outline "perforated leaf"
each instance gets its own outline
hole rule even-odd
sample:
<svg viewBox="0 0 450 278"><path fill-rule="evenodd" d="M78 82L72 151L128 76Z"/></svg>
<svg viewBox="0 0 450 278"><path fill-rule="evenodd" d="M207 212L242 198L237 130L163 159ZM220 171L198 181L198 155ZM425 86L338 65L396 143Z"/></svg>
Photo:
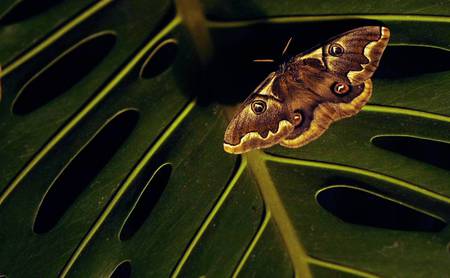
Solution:
<svg viewBox="0 0 450 278"><path fill-rule="evenodd" d="M0 277L262 277L445 277L449 275L450 165L450 37L449 2L407 1L401 3L325 0L314 4L300 1L194 1L138 0L132 1L12 0L0 2L0 53L2 93L0 104ZM223 134L234 108L278 65L253 63L252 59L279 58L286 41L293 37L288 53L297 54L343 31L366 24L385 24L391 29L392 37L374 81L374 94L369 104L357 116L337 122L319 139L299 150L275 147L238 156L225 153L222 148Z"/></svg>

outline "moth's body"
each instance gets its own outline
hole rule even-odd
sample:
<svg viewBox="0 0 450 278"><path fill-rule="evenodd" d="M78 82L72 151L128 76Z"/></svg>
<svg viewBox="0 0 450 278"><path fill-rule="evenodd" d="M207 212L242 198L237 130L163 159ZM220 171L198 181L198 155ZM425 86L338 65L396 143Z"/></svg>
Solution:
<svg viewBox="0 0 450 278"><path fill-rule="evenodd" d="M333 39L319 48L297 55L281 66L278 71L271 73L244 102L240 110L231 121L226 131L224 141L224 149L231 153L242 153L253 149L269 147L278 143L287 147L300 147L317 138L327 129L332 122L358 113L371 96L372 86L370 78L377 67L381 56L387 44L389 33L388 28L377 26L369 26L355 29Z"/></svg>

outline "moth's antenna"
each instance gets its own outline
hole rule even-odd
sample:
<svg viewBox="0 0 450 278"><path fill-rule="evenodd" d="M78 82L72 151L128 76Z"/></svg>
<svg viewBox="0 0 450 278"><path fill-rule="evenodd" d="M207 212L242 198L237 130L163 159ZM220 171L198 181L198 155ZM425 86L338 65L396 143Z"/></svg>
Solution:
<svg viewBox="0 0 450 278"><path fill-rule="evenodd" d="M274 62L274 59L254 59L253 62L263 62L270 63Z"/></svg>
<svg viewBox="0 0 450 278"><path fill-rule="evenodd" d="M281 56L284 56L291 42L293 37L290 37L285 46L282 52Z"/></svg>
<svg viewBox="0 0 450 278"><path fill-rule="evenodd" d="M285 46L282 52L281 56L283 57L287 51L288 48L291 43L291 42L293 38L294 37L290 37ZM253 62L259 62L272 63L276 61L273 59L254 59Z"/></svg>

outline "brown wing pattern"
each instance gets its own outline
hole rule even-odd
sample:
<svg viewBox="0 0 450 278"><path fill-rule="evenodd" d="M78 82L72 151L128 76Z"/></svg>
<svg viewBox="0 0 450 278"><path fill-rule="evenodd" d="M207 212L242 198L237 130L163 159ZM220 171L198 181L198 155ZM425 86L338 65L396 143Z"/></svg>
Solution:
<svg viewBox="0 0 450 278"><path fill-rule="evenodd" d="M321 136L329 127L334 122L344 118L352 116L358 113L370 98L372 91L372 83L370 79L367 79L363 84L353 87L353 91L354 98L346 102L326 101L317 103L317 105L308 107L309 109L302 110L305 115L305 121L300 125L294 128L294 130L279 143L283 146L293 148L297 148L307 144Z"/></svg>
<svg viewBox="0 0 450 278"><path fill-rule="evenodd" d="M332 123L346 117L352 116L358 113L370 98L372 91L372 83L370 79L378 65L389 38L389 31L386 27L374 26L367 26L352 30L332 39L321 47L304 55L300 55L295 58L296 71L294 73L299 82L303 83L308 90L313 92L320 97L315 106L310 106L302 110L307 116L302 124L296 127L293 132L279 143L284 146L296 148L304 145L314 140L324 133ZM335 84L343 84L349 88L345 94L338 94L334 90ZM301 99L303 93L296 94Z"/></svg>
<svg viewBox="0 0 450 278"><path fill-rule="evenodd" d="M321 47L310 52L304 55L298 55L295 60L298 62L310 58L318 59L324 67L330 72L347 79L353 85L363 83L365 80L370 79L378 66L379 62L390 37L390 32L388 28L379 26L367 26L354 29L332 39Z"/></svg>
<svg viewBox="0 0 450 278"><path fill-rule="evenodd" d="M266 148L278 143L287 147L296 148L304 145L316 139L325 132L332 123L340 119L354 115L360 111L370 98L372 91L372 83L370 79L378 66L380 59L389 39L389 31L386 27L374 26L366 26L349 31L330 40L322 46L306 53L297 55L278 71L270 74L246 100L239 111L231 121L225 133L224 142L225 151L237 154L260 148Z"/></svg>

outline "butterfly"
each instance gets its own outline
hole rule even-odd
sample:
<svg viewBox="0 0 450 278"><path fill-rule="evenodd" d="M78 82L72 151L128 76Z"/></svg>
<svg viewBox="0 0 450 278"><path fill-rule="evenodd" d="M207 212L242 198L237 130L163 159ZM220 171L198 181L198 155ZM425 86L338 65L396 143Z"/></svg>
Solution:
<svg viewBox="0 0 450 278"><path fill-rule="evenodd" d="M371 78L378 66L382 55L388 43L390 35L389 29L383 26L365 26L351 30L332 38L322 45L292 57L275 72L270 73L264 81L248 96L230 122L225 132L224 139L224 150L230 153L237 154L246 152L254 149L267 148L277 144L291 148L297 148L305 145L321 136L333 122L357 114L368 101L372 93L373 88Z"/></svg>

